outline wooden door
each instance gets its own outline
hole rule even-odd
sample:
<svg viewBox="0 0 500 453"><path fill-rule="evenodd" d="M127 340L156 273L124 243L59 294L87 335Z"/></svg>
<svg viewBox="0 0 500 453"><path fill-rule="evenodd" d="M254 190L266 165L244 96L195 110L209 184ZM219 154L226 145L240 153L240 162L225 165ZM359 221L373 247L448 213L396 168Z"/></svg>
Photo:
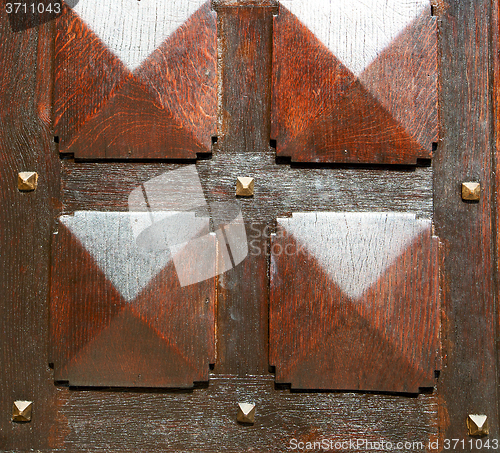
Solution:
<svg viewBox="0 0 500 453"><path fill-rule="evenodd" d="M498 449L496 310L495 111L497 4L479 0L446 2L424 0L352 2L240 1L226 0L161 2L122 0L101 5L82 0L57 7L47 1L28 6L5 3L0 16L1 181L2 327L0 450L13 451L422 451ZM245 422L237 419L240 402L256 406ZM479 201L467 193L466 182L481 183ZM27 413L13 416L15 401L30 402ZM473 431L479 416L487 416L487 425Z"/></svg>

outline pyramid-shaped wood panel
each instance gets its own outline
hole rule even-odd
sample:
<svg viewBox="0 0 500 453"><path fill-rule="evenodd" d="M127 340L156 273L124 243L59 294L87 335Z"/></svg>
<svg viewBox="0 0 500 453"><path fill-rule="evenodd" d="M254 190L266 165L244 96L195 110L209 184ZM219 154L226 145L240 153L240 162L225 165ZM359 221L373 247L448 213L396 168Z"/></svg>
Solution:
<svg viewBox="0 0 500 453"><path fill-rule="evenodd" d="M137 218L128 213L76 212L72 216L60 216L58 232L54 236L52 248L50 315L50 360L53 365L55 380L74 386L151 387L192 387L194 382L208 381L209 364L214 362L215 341L214 336L215 279L211 278L188 286L181 287L170 252L146 250L134 241L131 222ZM198 257L183 254L183 266L195 268Z"/></svg>
<svg viewBox="0 0 500 453"><path fill-rule="evenodd" d="M437 90L437 37L436 18L432 17L430 5L427 0L413 0L409 2L377 1L328 2L321 0L313 0L311 4L283 0L274 21L273 62L273 89L271 138L276 140L277 154L298 162L397 164L416 164L418 159L431 159L434 144L438 141Z"/></svg>
<svg viewBox="0 0 500 453"><path fill-rule="evenodd" d="M289 219L278 219L278 231L272 242L270 325L270 363L276 367L276 381L300 389L354 390L417 393L421 387L434 387L435 371L439 369L439 340L440 314L438 294L437 239L431 235L431 221L416 219L413 215L377 213L319 213L315 214L295 214Z"/></svg>
<svg viewBox="0 0 500 453"><path fill-rule="evenodd" d="M211 149L211 137L216 134L216 25L215 14L210 8L210 4L201 0L162 3L140 2L132 4L137 11L130 11L130 2L115 0L104 6L88 0L81 0L74 9L66 8L63 15L56 20L54 107L55 115L55 134L59 139L59 152L73 154L78 159L195 159L198 153L209 153ZM102 8L112 8L112 15L104 21Z"/></svg>

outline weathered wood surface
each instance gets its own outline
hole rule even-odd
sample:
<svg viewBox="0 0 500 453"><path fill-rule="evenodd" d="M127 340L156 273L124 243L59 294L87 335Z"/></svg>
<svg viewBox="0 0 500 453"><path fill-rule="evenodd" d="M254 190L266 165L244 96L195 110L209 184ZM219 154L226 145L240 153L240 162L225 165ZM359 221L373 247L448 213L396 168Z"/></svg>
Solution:
<svg viewBox="0 0 500 453"><path fill-rule="evenodd" d="M191 387L193 383L208 380L209 359L213 360L214 334L215 278L182 287L179 274L186 271L190 274L196 271L198 256L181 250L176 257L168 248L148 250L134 236L134 222L149 225L150 212L97 212L79 211L70 216L60 216L58 230L54 237L52 252L50 308L50 361L54 367L54 380L64 381L73 386L156 387ZM209 237L215 251L215 237ZM178 267L181 260L184 270Z"/></svg>
<svg viewBox="0 0 500 453"><path fill-rule="evenodd" d="M196 158L197 153L210 153L211 137L216 134L216 28L215 15L208 2L172 2L153 4L132 4L138 15L129 10L132 5L122 0L117 0L106 5L108 14L93 2L81 0L74 11L67 8L63 16L57 19L57 33L55 47L55 133L59 138L59 150L81 159L96 158L139 159Z"/></svg>
<svg viewBox="0 0 500 453"><path fill-rule="evenodd" d="M269 148L269 124L271 79L272 13L277 11L276 5L271 2L264 2L265 6L254 4L259 2L248 2L251 6L240 5L236 8L231 2L219 1L214 6L218 14L219 82L218 138L218 146L226 152L263 152Z"/></svg>
<svg viewBox="0 0 500 453"><path fill-rule="evenodd" d="M281 2L279 14L274 18L272 126L271 137L276 140L277 154L299 162L337 162L395 164L415 164L418 159L428 159L432 157L433 142L437 142L437 48L436 19L432 17L429 0L418 0L407 2L351 2L347 3L318 0L310 3L286 1Z"/></svg>
<svg viewBox="0 0 500 453"><path fill-rule="evenodd" d="M75 429L54 438L54 446L69 451L99 451L106 450L135 451L139 449L168 452L212 452L231 451L280 452L288 451L291 439L308 442L323 439L341 441L357 438L374 442L382 439L393 442L409 440L426 444L438 437L438 430L435 418L437 403L434 396L426 394L413 398L403 398L399 396L344 393L298 393L275 389L273 377L246 377L213 375L209 387L191 391L171 393L86 392L63 389L59 392L60 404L59 419ZM243 426L236 423L237 405L241 401L255 402L257 406L255 426ZM379 449L361 447L361 451L384 451ZM414 448L399 451L418 451Z"/></svg>
<svg viewBox="0 0 500 453"><path fill-rule="evenodd" d="M240 206L246 219L259 223L268 222L274 223L277 216L289 215L293 212L320 210L349 211L383 211L412 212L421 217L431 217L433 208L432 191L433 167L402 168L394 169L304 167L285 163L276 163L274 153L248 153L246 160L234 153L218 152L215 147L213 159L199 160L196 164L207 201L234 201ZM153 163L137 165L130 163L76 163L70 160L62 160L61 200L63 212L70 213L79 210L127 210L130 191L138 185L165 172L180 168L179 164ZM234 199L236 179L240 174L255 177L255 196L252 200Z"/></svg>
<svg viewBox="0 0 500 453"><path fill-rule="evenodd" d="M412 214L379 213L294 213L290 219L278 219L278 229L271 243L270 362L276 369L276 382L291 384L292 388L305 389L354 390L416 393L423 387L434 387L438 362L440 319L438 280L437 238L432 237L430 220L418 219Z"/></svg>
<svg viewBox="0 0 500 453"><path fill-rule="evenodd" d="M490 207L490 117L488 65L490 10L489 1L467 0L439 4L442 78L441 114L444 136L433 163L435 170L435 218L437 231L444 244L444 266L442 270L446 358L437 393L409 397L343 393L297 393L274 389L272 376L257 384L231 377L219 386L214 375L208 387L185 392L140 390L132 392L86 391L55 387L47 356L48 251L53 208L62 206L57 192L58 167L49 132L51 37L46 34L51 25L21 33L12 33L4 11L0 12L0 56L2 120L0 130L2 208L0 243L4 262L0 278L2 316L0 334L2 362L0 388L0 450L78 451L87 450L211 451L284 451L291 435L314 441L323 435L337 439L364 437L398 440L455 437L465 439L465 417L469 411L487 413L492 426L490 438L498 438L496 391L496 352L492 325L496 322L491 268ZM364 168L356 180L353 169L334 169L342 183L339 197L348 195L348 202L338 202L339 209L368 207L371 201L402 211L421 202L428 213L431 168L419 169L389 183L389 192L382 191L385 183L391 180L386 170ZM255 428L236 426L233 401L241 398L252 399L266 405ZM483 186L484 201L474 206L460 201L460 181L479 177ZM34 400L33 422L24 425L11 423L9 419L13 399ZM84 185L81 194L70 180L64 190L73 203L83 203L82 195L91 197L94 204L110 203L112 197ZM40 173L39 187L35 193L19 194L15 186L17 171L35 169ZM403 195L412 192L408 187L414 174L424 195L420 202L418 190L406 202ZM228 166L212 179L228 185L234 180ZM102 185L120 193L116 177ZM288 199L293 201L294 185L289 181L286 192ZM86 173L64 161L80 179ZM233 145L245 150L237 135ZM112 164L113 173L127 168ZM138 167L134 174L149 174ZM246 116L243 125L253 125ZM437 420L438 400L441 418ZM378 191L369 191L373 183Z"/></svg>
<svg viewBox="0 0 500 453"><path fill-rule="evenodd" d="M499 438L496 326L498 289L497 285L492 225L494 184L492 178L493 137L492 132L492 82L489 71L490 43L492 20L491 2L479 0L439 3L440 27L439 31L441 63L440 114L444 133L434 161L434 217L436 232L443 244L442 287L442 301L444 313L443 332L443 368L438 387L442 400L440 413L442 437L467 439L466 418L469 413L486 414L490 421L490 439ZM480 203L466 203L461 200L461 182L480 181L482 190Z"/></svg>
<svg viewBox="0 0 500 453"><path fill-rule="evenodd" d="M59 166L50 129L51 119L51 77L53 57L52 50L53 31L51 23L17 33L12 32L3 3L0 14L0 201L2 209L0 217L0 247L2 258L0 277L0 303L2 315L0 325L0 449L22 451L47 447L47 440L56 417L57 397L47 359L47 307L50 234L54 215L51 200L57 200L59 185ZM14 400L34 400L33 421L28 424L14 424L10 420ZM17 174L21 171L36 171L39 175L37 191L21 193L17 188Z"/></svg>

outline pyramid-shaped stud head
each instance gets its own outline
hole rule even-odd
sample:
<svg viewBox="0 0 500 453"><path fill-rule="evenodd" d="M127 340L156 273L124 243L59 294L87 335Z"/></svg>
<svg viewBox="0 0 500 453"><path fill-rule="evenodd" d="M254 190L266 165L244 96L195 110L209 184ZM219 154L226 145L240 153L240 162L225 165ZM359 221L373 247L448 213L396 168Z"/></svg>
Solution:
<svg viewBox="0 0 500 453"><path fill-rule="evenodd" d="M33 191L37 188L38 178L38 174L35 172L19 172L18 175L18 189L21 191Z"/></svg>
<svg viewBox="0 0 500 453"><path fill-rule="evenodd" d="M30 422L31 420L33 401L14 401L12 415L12 421L17 422Z"/></svg>
<svg viewBox="0 0 500 453"><path fill-rule="evenodd" d="M470 414L467 419L468 435L471 436L486 436L489 434L488 419L486 415Z"/></svg>
<svg viewBox="0 0 500 453"><path fill-rule="evenodd" d="M238 403L239 409L238 407L237 422L244 424L255 424L255 419L256 405L253 403Z"/></svg>
<svg viewBox="0 0 500 453"><path fill-rule="evenodd" d="M463 182L462 185L462 199L465 201L478 201L480 200L481 192L481 188L480 183L476 182Z"/></svg>
<svg viewBox="0 0 500 453"><path fill-rule="evenodd" d="M239 196L246 197L250 197L254 195L254 178L248 177L238 177L237 179L236 190L236 195Z"/></svg>

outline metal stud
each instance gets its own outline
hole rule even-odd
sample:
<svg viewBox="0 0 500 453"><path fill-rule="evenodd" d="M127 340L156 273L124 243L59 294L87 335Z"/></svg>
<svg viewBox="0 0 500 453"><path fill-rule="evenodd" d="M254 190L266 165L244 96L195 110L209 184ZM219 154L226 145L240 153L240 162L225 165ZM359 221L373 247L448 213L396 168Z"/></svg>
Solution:
<svg viewBox="0 0 500 453"><path fill-rule="evenodd" d="M476 182L463 182L462 185L462 199L465 201L478 201L480 200L481 190L480 183Z"/></svg>
<svg viewBox="0 0 500 453"><path fill-rule="evenodd" d="M246 424L255 424L255 417L256 405L253 403L238 403L239 409L238 408L237 420L239 423Z"/></svg>
<svg viewBox="0 0 500 453"><path fill-rule="evenodd" d="M33 191L37 188L38 176L37 172L19 172L18 175L18 189L21 191Z"/></svg>
<svg viewBox="0 0 500 453"><path fill-rule="evenodd" d="M30 422L31 420L33 401L23 401L14 401L12 412L12 421L19 422Z"/></svg>
<svg viewBox="0 0 500 453"><path fill-rule="evenodd" d="M236 195L239 196L246 197L250 197L254 195L254 178L248 177L238 177L237 179L236 190Z"/></svg>
<svg viewBox="0 0 500 453"><path fill-rule="evenodd" d="M486 415L470 414L467 419L468 435L471 436L485 436L489 434L488 420Z"/></svg>

